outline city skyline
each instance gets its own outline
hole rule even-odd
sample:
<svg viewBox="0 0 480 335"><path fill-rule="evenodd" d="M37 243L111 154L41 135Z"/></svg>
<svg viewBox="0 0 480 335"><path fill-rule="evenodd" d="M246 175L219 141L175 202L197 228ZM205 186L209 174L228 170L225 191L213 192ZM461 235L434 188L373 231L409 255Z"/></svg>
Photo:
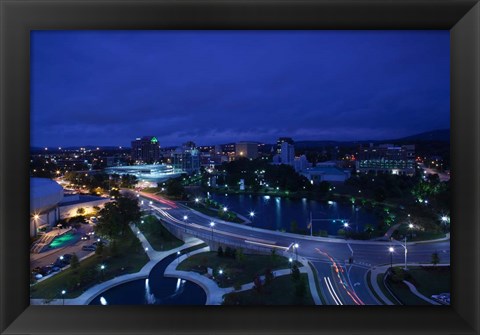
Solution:
<svg viewBox="0 0 480 335"><path fill-rule="evenodd" d="M145 134L156 135L163 147L176 145L192 139L201 145L256 139L261 142L287 135L300 140L382 140L402 137L435 129L449 129L449 31L208 31L108 31L34 31L32 35L31 80L31 145L35 147L76 146L129 146L132 139Z"/></svg>

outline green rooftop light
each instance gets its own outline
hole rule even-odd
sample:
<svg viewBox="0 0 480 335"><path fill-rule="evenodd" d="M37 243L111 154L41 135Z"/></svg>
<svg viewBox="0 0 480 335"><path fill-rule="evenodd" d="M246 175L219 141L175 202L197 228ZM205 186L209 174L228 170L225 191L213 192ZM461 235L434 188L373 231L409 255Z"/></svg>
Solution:
<svg viewBox="0 0 480 335"><path fill-rule="evenodd" d="M158 139L156 137L152 137L151 142L153 144L154 144L158 143Z"/></svg>

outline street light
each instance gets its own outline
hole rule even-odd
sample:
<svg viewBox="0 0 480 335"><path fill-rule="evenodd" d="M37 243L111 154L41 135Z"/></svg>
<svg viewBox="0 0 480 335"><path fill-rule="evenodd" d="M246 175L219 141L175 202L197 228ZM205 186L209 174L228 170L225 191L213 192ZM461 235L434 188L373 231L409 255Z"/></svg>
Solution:
<svg viewBox="0 0 480 335"><path fill-rule="evenodd" d="M212 221L211 223L210 221L211 230L212 238L212 242L213 240L213 236L215 223Z"/></svg>
<svg viewBox="0 0 480 335"><path fill-rule="evenodd" d="M177 266L179 264L180 256L181 252L179 251L177 251Z"/></svg>
<svg viewBox="0 0 480 335"><path fill-rule="evenodd" d="M255 215L254 211L250 211L249 215L251 219L252 224L253 226L253 220Z"/></svg>
<svg viewBox="0 0 480 335"><path fill-rule="evenodd" d="M186 221L188 220L188 216L186 215L183 216L183 217L185 229L185 233L187 230L187 222Z"/></svg>
<svg viewBox="0 0 480 335"><path fill-rule="evenodd" d="M393 255L394 251L395 251L393 247L389 247L389 250L388 248L390 255L391 265L390 269L392 269L393 265Z"/></svg>
<svg viewBox="0 0 480 335"><path fill-rule="evenodd" d="M62 305L64 305L64 296L66 293L66 291L64 290L61 291L62 297Z"/></svg>
<svg viewBox="0 0 480 335"><path fill-rule="evenodd" d="M295 250L296 257L296 261L298 261L298 252L299 244L297 243L296 242L293 246L293 247Z"/></svg>
<svg viewBox="0 0 480 335"><path fill-rule="evenodd" d="M103 281L104 277L104 272L105 266L103 263L100 267L101 273L101 278Z"/></svg>
<svg viewBox="0 0 480 335"><path fill-rule="evenodd" d="M223 211L226 212L228 211L228 208L227 207L223 207Z"/></svg>

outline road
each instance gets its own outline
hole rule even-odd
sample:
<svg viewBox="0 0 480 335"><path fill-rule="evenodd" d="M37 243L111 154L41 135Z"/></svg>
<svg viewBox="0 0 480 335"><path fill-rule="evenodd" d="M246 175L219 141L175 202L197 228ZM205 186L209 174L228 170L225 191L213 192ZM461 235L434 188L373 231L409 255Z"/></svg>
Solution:
<svg viewBox="0 0 480 335"><path fill-rule="evenodd" d="M144 209L152 210L163 218L169 224L202 233L211 233L214 239L221 239L240 244L246 249L250 248L254 245L260 245L271 248L275 248L292 257L305 257L314 265L317 271L323 296L327 299L328 304L339 305L374 305L379 304L369 290L366 281L366 274L370 268L390 263L389 247L393 246L395 250L392 255L392 262L404 264L404 248L399 244L389 242L330 239L285 233L250 227L249 225L228 223L214 218L215 225L213 231L210 225L212 219L183 206L178 203L145 193L138 194ZM442 263L449 263L450 257L450 241L439 241L426 243L407 243L408 257L408 263L430 263L432 253L439 252ZM349 264L348 259L353 256L353 263ZM293 246L296 242L299 246L296 251ZM189 218L184 221L184 215Z"/></svg>

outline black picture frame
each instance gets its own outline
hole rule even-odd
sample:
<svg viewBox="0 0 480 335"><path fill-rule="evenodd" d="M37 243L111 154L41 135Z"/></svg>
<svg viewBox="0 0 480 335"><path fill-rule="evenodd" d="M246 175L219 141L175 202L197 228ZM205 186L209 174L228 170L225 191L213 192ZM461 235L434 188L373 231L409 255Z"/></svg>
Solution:
<svg viewBox="0 0 480 335"><path fill-rule="evenodd" d="M479 322L480 204L480 4L475 0L371 1L360 0L274 1L221 0L137 1L132 0L108 1L43 1L1 0L1 75L0 210L1 254L0 331L4 334L233 334L241 333L260 334L480 334ZM37 29L449 29L451 34L451 117L452 197L452 303L450 307L363 306L359 308L342 306L302 307L233 307L87 306L29 306L28 232L29 208L29 42L30 30Z"/></svg>

